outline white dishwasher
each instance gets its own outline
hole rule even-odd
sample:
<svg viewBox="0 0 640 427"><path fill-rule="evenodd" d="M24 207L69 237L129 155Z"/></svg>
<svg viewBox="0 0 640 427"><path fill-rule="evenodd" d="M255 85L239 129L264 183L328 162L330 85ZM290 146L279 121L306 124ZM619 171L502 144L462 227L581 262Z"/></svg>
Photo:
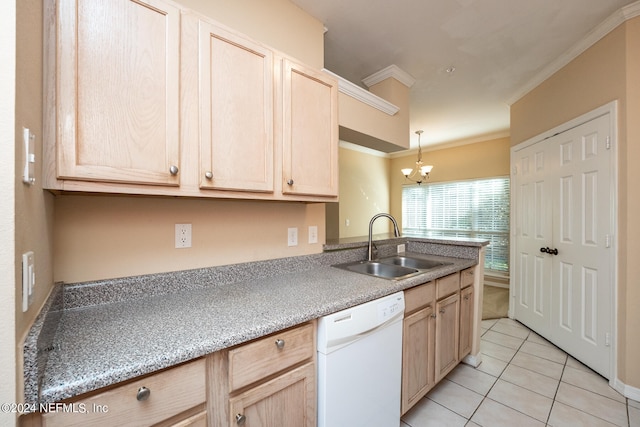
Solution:
<svg viewBox="0 0 640 427"><path fill-rule="evenodd" d="M403 291L320 318L318 325L318 427L398 427L400 423L402 351L402 322L405 307Z"/></svg>

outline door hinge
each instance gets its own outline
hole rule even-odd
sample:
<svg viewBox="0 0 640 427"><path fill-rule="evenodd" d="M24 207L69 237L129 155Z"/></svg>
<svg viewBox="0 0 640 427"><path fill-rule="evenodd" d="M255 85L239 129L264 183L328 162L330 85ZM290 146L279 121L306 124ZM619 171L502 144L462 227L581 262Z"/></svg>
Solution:
<svg viewBox="0 0 640 427"><path fill-rule="evenodd" d="M512 169L512 175L517 175L517 166L513 166Z"/></svg>
<svg viewBox="0 0 640 427"><path fill-rule="evenodd" d="M610 136L607 136L605 140L605 146L607 150L611 149L611 140Z"/></svg>
<svg viewBox="0 0 640 427"><path fill-rule="evenodd" d="M605 333L605 346L609 347L611 345L610 338L610 333Z"/></svg>
<svg viewBox="0 0 640 427"><path fill-rule="evenodd" d="M610 234L607 234L605 237L605 246L606 248L610 248L612 243L612 238Z"/></svg>

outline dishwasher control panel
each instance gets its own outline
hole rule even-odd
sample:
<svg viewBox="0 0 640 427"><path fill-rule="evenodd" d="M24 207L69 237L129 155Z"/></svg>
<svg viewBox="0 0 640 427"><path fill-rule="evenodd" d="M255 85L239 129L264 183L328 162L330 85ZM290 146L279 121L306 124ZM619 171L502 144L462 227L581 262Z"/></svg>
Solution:
<svg viewBox="0 0 640 427"><path fill-rule="evenodd" d="M378 303L377 307L378 311L378 322L383 323L404 311L404 301L402 297L398 297L391 299L386 299Z"/></svg>

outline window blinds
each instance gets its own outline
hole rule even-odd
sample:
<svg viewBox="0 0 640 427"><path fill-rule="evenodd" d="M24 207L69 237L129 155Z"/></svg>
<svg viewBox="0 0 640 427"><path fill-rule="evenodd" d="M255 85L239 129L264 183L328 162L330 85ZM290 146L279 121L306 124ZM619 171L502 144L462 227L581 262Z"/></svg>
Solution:
<svg viewBox="0 0 640 427"><path fill-rule="evenodd" d="M432 236L467 237L480 238L491 241L486 251L485 265L486 269L508 272L509 250L509 210L510 190L508 177L497 177L497 178L406 186L403 189L403 233L412 234L424 234Z"/></svg>

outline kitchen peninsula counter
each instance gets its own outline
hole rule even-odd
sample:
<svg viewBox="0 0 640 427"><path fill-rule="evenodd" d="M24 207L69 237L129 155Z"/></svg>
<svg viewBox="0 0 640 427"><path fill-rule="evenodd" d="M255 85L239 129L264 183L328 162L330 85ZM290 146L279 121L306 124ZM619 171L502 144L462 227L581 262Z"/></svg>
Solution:
<svg viewBox="0 0 640 427"><path fill-rule="evenodd" d="M397 244L404 243L408 252L419 253L450 263L420 275L400 280L389 280L346 271L330 265L366 259L366 242L335 243L325 246L325 252L320 254L86 283L57 285L31 330L25 342L25 402L34 404L55 402L179 364L298 324L433 280L478 264L478 257L487 242L475 241L463 243L446 239L403 238L375 241L381 257L395 253Z"/></svg>

